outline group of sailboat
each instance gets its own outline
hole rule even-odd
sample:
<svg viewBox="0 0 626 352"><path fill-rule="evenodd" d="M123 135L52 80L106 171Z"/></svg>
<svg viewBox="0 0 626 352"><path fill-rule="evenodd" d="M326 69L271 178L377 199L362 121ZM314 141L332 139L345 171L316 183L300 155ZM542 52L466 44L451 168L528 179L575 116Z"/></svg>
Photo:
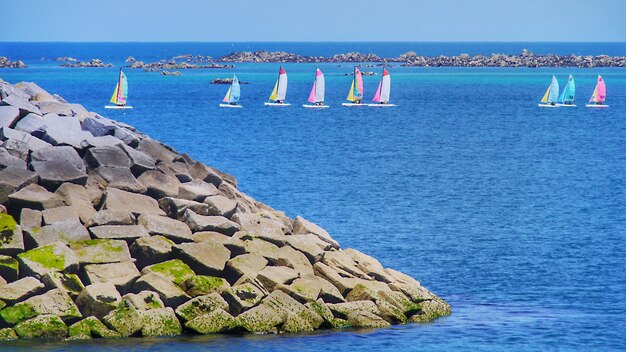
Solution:
<svg viewBox="0 0 626 352"><path fill-rule="evenodd" d="M363 80L361 72L355 66L353 81L347 99L351 103L343 103L342 106L354 107L361 106L392 107L397 105L389 103L391 86L391 79L387 69L383 69L382 77L375 95L373 99L374 104L365 104L362 102L363 96ZM325 102L325 80L323 72L317 67L313 85L306 104L302 106L310 109L324 109L330 107ZM284 68L280 67L277 80L268 101L264 103L265 106L278 107L290 106L291 104L285 102L287 90L288 80L287 74ZM240 95L239 81L233 75L233 81L220 107L230 108L233 107L242 107L238 103Z"/></svg>
<svg viewBox="0 0 626 352"><path fill-rule="evenodd" d="M559 96L559 83L555 76L552 76L552 81L545 93L538 106L544 108L569 107L577 107L574 103L575 95L575 84L573 76L570 74L565 87ZM606 87L603 79L599 74L597 83L591 98L586 106L590 108L606 108L609 106L604 103L606 96Z"/></svg>

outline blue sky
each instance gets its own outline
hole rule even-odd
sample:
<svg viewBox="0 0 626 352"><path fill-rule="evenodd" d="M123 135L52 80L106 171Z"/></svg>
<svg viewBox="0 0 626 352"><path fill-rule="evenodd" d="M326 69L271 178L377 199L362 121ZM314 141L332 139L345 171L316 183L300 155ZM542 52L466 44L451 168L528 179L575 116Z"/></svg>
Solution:
<svg viewBox="0 0 626 352"><path fill-rule="evenodd" d="M282 41L565 41L602 42L611 41L626 42L626 0L523 0L426 0L366 0L354 1L332 0L226 0L216 1L184 0L180 1L144 0L71 1L67 0L1 0L3 29L0 33L0 41Z"/></svg>

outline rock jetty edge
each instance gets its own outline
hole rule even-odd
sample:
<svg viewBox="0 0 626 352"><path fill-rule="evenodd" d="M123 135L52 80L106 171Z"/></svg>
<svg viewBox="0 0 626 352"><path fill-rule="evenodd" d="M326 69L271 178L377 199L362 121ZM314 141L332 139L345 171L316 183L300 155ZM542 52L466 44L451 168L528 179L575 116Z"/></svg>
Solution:
<svg viewBox="0 0 626 352"><path fill-rule="evenodd" d="M398 271L384 267L374 258L354 249L344 249L322 228L299 216L293 219L241 192L234 177L190 158L125 124L108 119L25 81L14 85L0 80L0 335L0 340L27 339L77 339L224 333L300 333L326 328L376 328L412 322L427 322L450 313L450 305L423 287L418 281Z"/></svg>

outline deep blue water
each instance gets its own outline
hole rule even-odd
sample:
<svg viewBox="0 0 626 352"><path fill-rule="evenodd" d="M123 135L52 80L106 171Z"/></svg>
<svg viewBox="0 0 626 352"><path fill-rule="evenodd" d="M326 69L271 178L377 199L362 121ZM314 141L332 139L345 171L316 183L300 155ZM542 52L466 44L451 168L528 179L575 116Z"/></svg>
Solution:
<svg viewBox="0 0 626 352"><path fill-rule="evenodd" d="M320 65L327 77L327 101L332 108L322 111L309 111L299 107L307 98L315 66L306 64L285 64L290 80L288 100L295 105L280 110L262 107L273 86L278 66L271 64L241 64L234 70L184 71L181 78L128 70L131 111L104 111L114 85L117 69L69 69L56 67L48 62L22 70L0 70L0 77L11 82L30 81L101 114L130 124L185 153L237 176L241 190L291 216L302 215L326 228L345 248L352 247L377 257L384 265L405 271L452 304L453 315L430 324L401 326L371 331L323 332L311 335L190 337L169 339L139 339L36 345L37 349L80 351L123 348L129 350L236 350L433 351L626 351L626 245L626 69L493 69L392 67L392 101L400 105L392 109L350 109L340 107L350 85L349 65ZM536 106L554 73L563 84L570 73L576 78L578 109L541 109ZM242 85L242 110L226 110L216 107L228 87L207 83L213 78L234 74L251 84ZM594 88L596 74L602 74L607 84L609 110L593 110L582 107ZM379 77L365 77L365 97L371 98ZM34 348L32 343L15 343L3 347ZM117 58L140 54L117 52Z"/></svg>

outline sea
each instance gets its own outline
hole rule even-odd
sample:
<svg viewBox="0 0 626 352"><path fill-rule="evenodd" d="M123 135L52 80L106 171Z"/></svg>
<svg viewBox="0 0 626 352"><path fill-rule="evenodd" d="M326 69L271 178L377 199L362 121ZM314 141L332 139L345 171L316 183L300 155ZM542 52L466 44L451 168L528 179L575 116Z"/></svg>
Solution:
<svg viewBox="0 0 626 352"><path fill-rule="evenodd" d="M452 305L452 315L427 324L410 324L372 330L351 329L291 335L186 336L171 338L139 338L77 342L13 342L0 344L0 350L81 351L483 351L626 351L626 68L412 68L390 64L392 108L342 108L351 83L352 64L283 64L289 76L288 108L264 107L276 80L280 64L237 64L234 69L182 70L182 76L164 76L157 72L127 69L130 111L104 110L115 87L118 71L128 56L149 62L184 54L219 56L241 50L278 50L318 56L357 51L395 57L411 49L421 55L518 54L524 48L541 54L626 55L626 43L0 43L0 55L27 62L28 69L0 69L0 78L10 82L33 81L45 89L110 118L122 121L190 156L236 176L242 191L290 216L300 215L324 227L345 248L355 248L380 260L383 265L406 272ZM576 81L576 108L541 109L537 107L554 74L563 86L571 73ZM221 109L217 107L229 86L210 84L211 79L235 75L246 84L241 84L241 109ZM310 111L304 108L318 66L326 75L326 101L330 109ZM67 55L83 60L98 58L116 65L112 68L62 68L54 58ZM606 80L608 109L585 109L599 74ZM364 99L371 100L380 78L381 66L360 68L377 74L364 77Z"/></svg>

